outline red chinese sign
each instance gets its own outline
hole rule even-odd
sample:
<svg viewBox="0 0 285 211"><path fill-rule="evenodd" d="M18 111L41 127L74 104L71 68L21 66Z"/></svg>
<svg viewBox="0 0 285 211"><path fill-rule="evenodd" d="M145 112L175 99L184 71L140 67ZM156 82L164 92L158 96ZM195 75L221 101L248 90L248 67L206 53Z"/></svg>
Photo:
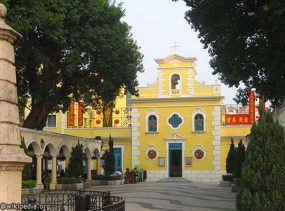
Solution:
<svg viewBox="0 0 285 211"><path fill-rule="evenodd" d="M74 126L74 102L70 102L69 109L69 121L68 125L70 126Z"/></svg>
<svg viewBox="0 0 285 211"><path fill-rule="evenodd" d="M78 104L78 126L83 126L83 103L81 100Z"/></svg>
<svg viewBox="0 0 285 211"><path fill-rule="evenodd" d="M255 93L254 91L250 91L249 100L249 114L250 124L253 124L255 120Z"/></svg>
<svg viewBox="0 0 285 211"><path fill-rule="evenodd" d="M251 124L250 122L250 118L249 114L232 114L230 115L226 115L225 120L226 124L231 125L249 124Z"/></svg>

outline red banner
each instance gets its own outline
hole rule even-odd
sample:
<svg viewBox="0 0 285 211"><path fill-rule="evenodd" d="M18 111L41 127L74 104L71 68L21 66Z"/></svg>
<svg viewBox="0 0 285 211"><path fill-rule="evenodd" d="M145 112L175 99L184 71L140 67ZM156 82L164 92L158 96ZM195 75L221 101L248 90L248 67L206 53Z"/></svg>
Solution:
<svg viewBox="0 0 285 211"><path fill-rule="evenodd" d="M227 115L225 116L225 120L226 124L231 125L249 124L251 124L250 122L250 118L249 114L230 114L232 115Z"/></svg>
<svg viewBox="0 0 285 211"><path fill-rule="evenodd" d="M249 98L249 118L250 124L253 124L255 121L255 93L254 91L250 91Z"/></svg>
<svg viewBox="0 0 285 211"><path fill-rule="evenodd" d="M83 108L84 110L83 106L83 102L81 101L79 101L78 106L78 126L83 126Z"/></svg>
<svg viewBox="0 0 285 211"><path fill-rule="evenodd" d="M69 120L68 125L70 126L74 126L74 102L70 102L69 109Z"/></svg>

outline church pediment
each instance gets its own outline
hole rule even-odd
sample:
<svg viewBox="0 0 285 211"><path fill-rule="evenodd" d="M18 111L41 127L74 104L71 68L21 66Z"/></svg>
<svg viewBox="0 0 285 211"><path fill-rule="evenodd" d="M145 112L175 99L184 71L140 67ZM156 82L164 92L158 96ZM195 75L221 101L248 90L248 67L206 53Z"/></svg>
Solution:
<svg viewBox="0 0 285 211"><path fill-rule="evenodd" d="M163 138L167 141L176 141L174 140L178 141L176 140L183 141L187 138L181 135L176 132L172 132L170 136Z"/></svg>
<svg viewBox="0 0 285 211"><path fill-rule="evenodd" d="M159 59L155 59L155 61L159 64L167 62L173 63L174 65L179 63L182 62L195 62L197 60L196 57L185 57L175 53L173 54L172 54L164 58Z"/></svg>

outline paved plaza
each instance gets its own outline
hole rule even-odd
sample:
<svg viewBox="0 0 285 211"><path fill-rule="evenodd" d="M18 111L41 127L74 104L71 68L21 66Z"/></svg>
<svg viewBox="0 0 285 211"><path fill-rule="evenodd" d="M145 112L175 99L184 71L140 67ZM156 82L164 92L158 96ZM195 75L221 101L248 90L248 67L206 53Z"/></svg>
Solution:
<svg viewBox="0 0 285 211"><path fill-rule="evenodd" d="M235 211L235 194L231 192L230 187L221 187L217 184L210 184L194 183L182 179L180 180L168 180L160 182L146 182L134 184L129 184L113 186L96 186L92 187L93 190L110 191L112 195L124 197L126 200L126 211L140 211L151 210L180 211Z"/></svg>

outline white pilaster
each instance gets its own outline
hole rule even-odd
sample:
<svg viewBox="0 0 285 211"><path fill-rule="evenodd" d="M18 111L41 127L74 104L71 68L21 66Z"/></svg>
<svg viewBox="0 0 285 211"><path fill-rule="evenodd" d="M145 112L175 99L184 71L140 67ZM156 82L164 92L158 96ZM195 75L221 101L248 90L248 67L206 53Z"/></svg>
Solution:
<svg viewBox="0 0 285 211"><path fill-rule="evenodd" d="M221 171L221 155L220 136L220 106L214 106L214 110L212 113L213 120L212 123L212 127L213 129L212 134L213 138L212 143L213 147L213 151L212 153L214 158L212 162L212 163L214 166L216 171Z"/></svg>
<svg viewBox="0 0 285 211"><path fill-rule="evenodd" d="M139 139L140 133L138 130L139 124L133 124L132 127L132 166L138 165L140 164L139 157L140 154L139 149L140 143ZM132 110L132 123L138 123L138 122L140 115L138 111L138 109L134 108Z"/></svg>

